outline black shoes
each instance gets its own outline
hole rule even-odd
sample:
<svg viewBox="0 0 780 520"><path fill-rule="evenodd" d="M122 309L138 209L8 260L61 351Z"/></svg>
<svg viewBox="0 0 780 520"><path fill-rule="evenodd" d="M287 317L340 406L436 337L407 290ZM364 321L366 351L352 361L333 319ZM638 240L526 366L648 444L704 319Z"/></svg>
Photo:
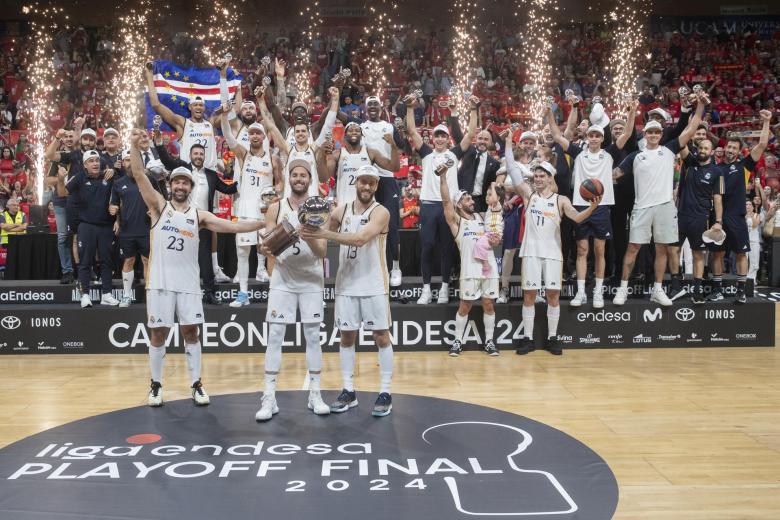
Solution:
<svg viewBox="0 0 780 520"><path fill-rule="evenodd" d="M554 336L547 338L545 346L546 349L550 354L559 356L563 354L563 350L559 340L557 336Z"/></svg>
<svg viewBox="0 0 780 520"><path fill-rule="evenodd" d="M516 355L524 355L534 351L535 350L534 341L530 338L525 337L520 340L520 342L516 350Z"/></svg>
<svg viewBox="0 0 780 520"><path fill-rule="evenodd" d="M205 303L215 305L221 305L222 301L220 297L216 294L214 290L204 290L203 301Z"/></svg>

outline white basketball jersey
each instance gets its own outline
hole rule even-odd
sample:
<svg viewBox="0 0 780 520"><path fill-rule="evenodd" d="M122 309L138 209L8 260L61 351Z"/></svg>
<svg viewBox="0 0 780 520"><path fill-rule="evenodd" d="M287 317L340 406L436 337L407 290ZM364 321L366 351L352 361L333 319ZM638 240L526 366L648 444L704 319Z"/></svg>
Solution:
<svg viewBox="0 0 780 520"><path fill-rule="evenodd" d="M579 189L583 181L587 179L598 179L604 187L604 191L600 205L614 205L613 172L613 158L607 151L600 149L595 153L590 152L586 146L577 156L574 161L573 169L574 175L574 183L573 202L575 206L588 206L589 202L585 201L580 194Z"/></svg>
<svg viewBox="0 0 780 520"><path fill-rule="evenodd" d="M300 151L293 145L290 149L291 151L285 163L283 171L283 198L288 198L291 194L291 189L289 181L289 163L294 160L304 160L308 162L312 173L312 177L308 193L309 197L315 196L319 196L319 182L314 151L313 147L310 144L304 151Z"/></svg>
<svg viewBox="0 0 780 520"><path fill-rule="evenodd" d="M250 143L249 138L248 127L242 123L238 133L236 137L236 141L244 147L247 151L250 150ZM263 139L263 148L266 153L270 153L270 148L269 139ZM240 164L240 161L236 157L237 164Z"/></svg>
<svg viewBox="0 0 780 520"><path fill-rule="evenodd" d="M362 145L358 153L349 153L345 146L341 148L337 171L336 193L338 204L343 204L353 201L357 198L355 184L357 171L360 167L372 164L366 146Z"/></svg>
<svg viewBox="0 0 780 520"><path fill-rule="evenodd" d="M198 258L199 240L199 224L197 210L193 205L184 212L178 211L167 201L157 221L150 229L150 246L149 265L146 288L150 289L184 293L201 294Z"/></svg>
<svg viewBox="0 0 780 520"><path fill-rule="evenodd" d="M486 233L484 221L482 217L478 214L474 214L475 219L471 220L460 217L458 231L455 239L460 251L461 264L460 275L460 279L487 278L498 278L498 272L496 260L493 251L490 252L488 261L491 267L491 272L484 276L482 269L482 262L474 258L474 251L478 239Z"/></svg>
<svg viewBox="0 0 780 520"><path fill-rule="evenodd" d="M215 169L217 158L216 144L213 126L207 121L197 123L188 118L185 123L184 129L180 140L181 150L181 155L185 161L189 161L191 147L195 144L199 144L205 147L205 156L204 167L211 169Z"/></svg>
<svg viewBox="0 0 780 520"><path fill-rule="evenodd" d="M386 134L393 135L394 129L393 125L386 121L379 121L375 122L369 121L365 121L360 125L363 133L363 141L367 147L375 150L389 159L391 155L391 145L383 139ZM377 166L380 176L385 177L394 177L394 172L383 169Z"/></svg>
<svg viewBox="0 0 780 520"><path fill-rule="evenodd" d="M300 239L296 244L290 247L277 257L270 281L270 288L289 292L302 293L321 292L324 287L324 278L323 261L313 253L307 242ZM289 199L285 198L280 202L277 223L286 218L294 227L299 225L297 210L292 208Z"/></svg>
<svg viewBox="0 0 780 520"><path fill-rule="evenodd" d="M295 148L296 143L294 135L294 131L295 125L288 127L285 138L287 142L288 146L291 150ZM308 133L308 140L307 144L311 146L314 142L313 136L311 131L309 128Z"/></svg>
<svg viewBox="0 0 780 520"><path fill-rule="evenodd" d="M558 194L553 194L548 198L544 198L535 191L530 198L525 213L525 229L520 250L520 257L535 257L553 259L562 261L562 250L560 232L561 217L558 205Z"/></svg>
<svg viewBox="0 0 780 520"><path fill-rule="evenodd" d="M339 264L335 286L336 295L357 296L364 296L385 295L389 294L388 276L385 255L386 233L381 233L361 247L341 245L339 255ZM361 215L354 214L354 202L348 204L340 225L339 231L345 233L357 233L369 222L372 212L380 205L375 200Z"/></svg>
<svg viewBox="0 0 780 520"><path fill-rule="evenodd" d="M238 217L258 219L263 218L260 205L262 189L273 186L273 169L270 155L266 153L261 157L248 153L241 168L240 173L237 197L234 204L234 215Z"/></svg>

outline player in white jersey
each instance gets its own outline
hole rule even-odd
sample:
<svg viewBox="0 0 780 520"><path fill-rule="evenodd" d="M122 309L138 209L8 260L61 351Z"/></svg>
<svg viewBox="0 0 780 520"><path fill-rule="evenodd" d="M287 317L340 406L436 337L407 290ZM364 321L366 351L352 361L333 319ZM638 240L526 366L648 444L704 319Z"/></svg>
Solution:
<svg viewBox="0 0 780 520"><path fill-rule="evenodd" d="M232 222L216 217L210 212L196 209L191 203L190 198L194 184L193 174L188 168L178 167L170 174L171 200L167 201L154 189L144 171L138 143L144 130L134 129L131 136L131 167L128 174L133 176L150 214L151 221L149 266L147 276L147 325L150 330L149 354L152 379L148 400L150 406L162 406L162 382L163 364L166 350L165 341L177 317L185 344L185 351L191 382L192 399L199 405L209 404L209 398L201 384L201 346L198 336L199 325L204 322L198 259L199 229L204 228L221 233L233 233L254 231L264 226L261 221Z"/></svg>
<svg viewBox="0 0 780 520"><path fill-rule="evenodd" d="M389 225L389 212L374 199L379 180L379 174L375 166L369 165L361 168L357 173L357 198L349 203L341 204L332 211L327 227L315 229L305 226L300 230L303 238L324 238L340 244L339 264L336 280L335 322L341 334L340 359L343 381L343 389L336 401L330 407L332 412L344 412L358 404L353 382L356 337L362 325L364 330L371 331L379 352L380 392L372 412L373 416L387 416L393 407L390 391L393 368L393 350L389 331L391 323L389 304L389 286L385 258L386 250L385 243Z"/></svg>
<svg viewBox="0 0 780 520"><path fill-rule="evenodd" d="M450 356L457 357L461 352L461 345L469 314L475 300L481 299L483 308L483 322L486 336L484 349L490 356L497 356L499 352L493 339L495 324L494 302L498 295L498 268L494 254L491 250L488 255L489 272L485 273L482 262L474 257L474 251L478 239L486 233L484 220L481 214L475 212L475 202L468 192L460 190L452 200L446 176L447 166L442 165L435 170L440 179L440 188L444 215L460 251L460 302L455 321L455 337L449 352ZM502 241L500 236L490 236L490 246L495 247Z"/></svg>
<svg viewBox="0 0 780 520"><path fill-rule="evenodd" d="M224 106L221 118L222 131L231 150L235 153L240 165L236 181L238 185L238 193L233 205L233 211L238 220L265 220L260 203L261 195L266 188L273 187L278 191L281 187L281 167L277 158L265 151L263 144L266 139L264 127L259 123L253 123L248 130L250 137L250 148L248 149L236 141L229 126L225 108ZM252 246L258 246L258 233L241 233L236 236L237 262L237 271L239 282L239 290L236 300L230 303L231 307L249 306L248 288L249 266L249 256ZM258 250L258 277L268 278L265 266L265 258Z"/></svg>
<svg viewBox="0 0 780 520"><path fill-rule="evenodd" d="M309 376L309 393L308 406L316 415L330 414L330 408L322 399L320 391L320 377L322 365L322 353L320 343L320 327L324 314L323 290L324 282L323 260L327 251L326 239L305 238L287 249L276 258L271 278L266 318L269 324L267 348L265 356L265 389L260 410L254 415L257 421L269 420L279 410L275 398L276 384L281 365L282 347L287 325L296 323L296 317L299 310L306 346L306 357ZM309 184L314 181L308 162L300 160L291 163L290 179L292 195L270 205L266 215L268 227L273 227L284 219L294 226L299 227L298 213L300 206L307 200ZM265 254L272 254L264 245Z"/></svg>
<svg viewBox="0 0 780 520"><path fill-rule="evenodd" d="M577 246L576 272L578 290L570 305L577 308L588 302L585 287L589 249L589 239L593 237L594 249L594 265L595 285L593 293L593 308L604 308L603 283L606 264L605 253L606 240L612 239L611 215L610 211L615 202L612 172L615 160L620 160L621 151L625 146L632 133L626 132L606 148L601 148L604 141L604 129L597 125L590 125L586 132L586 144L582 146L572 143L562 135L551 111L548 107L545 113L553 138L574 161L573 168L573 194L572 199L576 209L582 209L588 204L580 193L580 187L586 179L596 179L600 181L604 189L600 205L591 217L576 226L574 236ZM628 127L633 128L639 101L633 100L628 108ZM568 120L572 125L577 119L577 109L573 108ZM575 99L569 99L576 106Z"/></svg>
<svg viewBox="0 0 780 520"><path fill-rule="evenodd" d="M152 109L161 116L163 120L175 130L176 136L181 145L181 156L188 157L192 146L198 143L206 150L205 167L216 170L218 160L213 124L205 118L205 103L200 96L194 96L189 101L190 118L186 118L175 113L159 101L154 83L154 77L151 69L145 68L149 98Z"/></svg>
<svg viewBox="0 0 780 520"><path fill-rule="evenodd" d="M554 355L562 355L562 350L557 335L557 328L560 315L559 299L561 286L562 268L562 253L560 229L561 218L564 214L576 223L586 220L598 206L601 197L596 197L584 211L578 212L567 197L559 195L553 191L555 168L546 160L534 164L533 190L524 180L521 172L513 169L507 171L511 176L516 192L522 196L525 210L525 230L521 245L523 301L522 318L524 336L516 350L516 354L526 354L534 350L533 333L535 314L535 303L538 290L544 286L548 307L547 311L548 337L545 343L545 348Z"/></svg>
<svg viewBox="0 0 780 520"><path fill-rule="evenodd" d="M309 163L313 178L309 186L309 196L319 196L319 182L317 173L316 150L325 140L325 136L331 132L336 120L336 116L338 108L338 89L331 87L329 93L331 97L329 110L323 127L323 131L319 139L313 145L309 139L309 127L307 123L298 122L290 128L294 131L294 140L292 145L283 137L275 123L266 105L264 97L260 101L260 105L263 122L267 127L269 134L280 151L284 159L284 166L282 171L283 187L282 197L290 197L291 191L289 179L289 164L296 160L304 160Z"/></svg>
<svg viewBox="0 0 780 520"><path fill-rule="evenodd" d="M390 145L391 152L389 157L383 155L380 151L367 148L363 142L361 125L351 122L345 126L344 144L339 150L332 150L332 142L327 142L318 150L317 157L320 181L324 182L332 175L336 180L337 201L339 205L350 202L356 198L356 189L357 171L364 166L373 165L396 172L400 167L399 151L393 139L392 133L384 134L384 141Z"/></svg>

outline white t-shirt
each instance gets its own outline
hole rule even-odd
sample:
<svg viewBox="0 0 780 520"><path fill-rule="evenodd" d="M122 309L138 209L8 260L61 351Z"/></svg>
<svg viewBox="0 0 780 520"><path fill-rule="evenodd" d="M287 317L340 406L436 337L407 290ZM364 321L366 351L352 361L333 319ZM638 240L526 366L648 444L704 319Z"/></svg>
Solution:
<svg viewBox="0 0 780 520"><path fill-rule="evenodd" d="M365 121L360 125L363 133L363 142L367 147L375 150L389 159L391 155L391 145L384 140L384 135L388 134L393 135L394 129L393 125L386 121L379 121L375 122L369 121ZM377 166L380 176L385 177L394 177L394 172L383 169Z"/></svg>
<svg viewBox="0 0 780 520"><path fill-rule="evenodd" d="M676 154L680 151L679 140L675 139L654 149L634 152L625 158L619 167L627 175L633 175L635 194L635 209L642 209L663 204L673 200L674 166Z"/></svg>
<svg viewBox="0 0 780 520"><path fill-rule="evenodd" d="M195 181L191 198L193 203L196 208L204 211L208 211L208 194L209 190L207 178L205 173L205 169L197 170L193 167L192 172Z"/></svg>
<svg viewBox="0 0 780 520"><path fill-rule="evenodd" d="M452 160L453 166L449 168L446 174L448 188L451 196L455 196L459 190L457 176L457 170L458 160L454 153L450 150L446 150L442 152L438 152L430 148L427 144L423 144L419 150L419 153L422 159L422 185L420 195L420 201L427 201L442 202L439 176L435 172L435 163L439 157L447 157Z"/></svg>
<svg viewBox="0 0 780 520"><path fill-rule="evenodd" d="M574 158L573 170L574 180L573 205L578 206L588 206L589 202L585 201L580 194L579 189L582 182L589 178L599 180L605 189L599 206L609 206L614 205L613 170L614 159L612 154L616 147L611 146L607 149L600 149L595 153L590 152L587 146L583 148L571 143L567 153Z"/></svg>

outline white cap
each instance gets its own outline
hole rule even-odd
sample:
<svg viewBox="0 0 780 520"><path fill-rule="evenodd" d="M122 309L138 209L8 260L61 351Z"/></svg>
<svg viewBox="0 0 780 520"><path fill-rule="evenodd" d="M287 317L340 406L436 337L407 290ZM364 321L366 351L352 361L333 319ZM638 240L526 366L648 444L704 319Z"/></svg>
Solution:
<svg viewBox="0 0 780 520"><path fill-rule="evenodd" d="M610 119L606 113L602 104L600 103L595 103L589 116L589 119L592 125L598 126L602 128L606 127L609 123Z"/></svg>
<svg viewBox="0 0 780 520"><path fill-rule="evenodd" d="M538 137L537 136L534 132L529 131L525 131L521 134L520 138L520 142L527 139L531 139L535 141L537 141Z"/></svg>
<svg viewBox="0 0 780 520"><path fill-rule="evenodd" d="M468 192L464 190L460 190L453 198L453 202L456 206L465 195L468 195Z"/></svg>
<svg viewBox="0 0 780 520"><path fill-rule="evenodd" d="M112 133L118 136L120 135L118 131L115 129L111 127L107 128L106 128L103 133L103 136L105 136L110 133Z"/></svg>
<svg viewBox="0 0 780 520"><path fill-rule="evenodd" d="M644 131L646 132L651 129L663 130L663 129L662 125L658 122L654 120L651 120L646 123L644 127Z"/></svg>
<svg viewBox="0 0 780 520"><path fill-rule="evenodd" d="M592 132L596 132L604 136L604 131L602 127L594 124L590 126L587 130L586 135Z"/></svg>
<svg viewBox="0 0 780 520"><path fill-rule="evenodd" d="M201 96L195 95L197 96L193 96L189 101L189 104L192 104L198 102L206 104L205 103L205 102Z"/></svg>
<svg viewBox="0 0 780 520"><path fill-rule="evenodd" d="M266 132L264 126L260 123L258 122L254 122L248 127L247 131L250 132L254 129L261 131L265 136Z"/></svg>
<svg viewBox="0 0 780 520"><path fill-rule="evenodd" d="M670 114L668 112L661 108L656 108L648 112L648 117L654 114L661 116L664 120L668 122L672 119Z"/></svg>
<svg viewBox="0 0 780 520"><path fill-rule="evenodd" d="M352 126L356 126L361 132L362 134L362 128L360 124L356 122L352 121L345 125L345 131L351 127Z"/></svg>
<svg viewBox="0 0 780 520"><path fill-rule="evenodd" d="M89 160L93 158L97 158L100 159L100 153L95 150L88 150L83 153L83 156L82 160L84 164Z"/></svg>
<svg viewBox="0 0 780 520"><path fill-rule="evenodd" d="M80 137L87 136L92 136L93 138L97 138L96 132L90 128L86 128L81 131L80 136Z"/></svg>
<svg viewBox="0 0 780 520"><path fill-rule="evenodd" d="M450 137L450 133L448 127L444 124L438 124L433 130L433 132L434 136L437 132L441 132L446 133Z"/></svg>
<svg viewBox="0 0 780 520"><path fill-rule="evenodd" d="M540 168L546 171L549 175L554 176L556 175L556 170L549 162L545 161L541 161L535 165L533 169Z"/></svg>
<svg viewBox="0 0 780 520"><path fill-rule="evenodd" d="M253 101L249 100L244 100L241 105L242 109L245 105L254 107L256 109L257 107L255 103Z"/></svg>
<svg viewBox="0 0 780 520"><path fill-rule="evenodd" d="M379 103L381 106L381 101L379 97L377 96L372 95L372 96L367 97L365 101L366 105L370 102L374 101L375 102Z"/></svg>
<svg viewBox="0 0 780 520"><path fill-rule="evenodd" d="M170 175L170 181L178 177L187 177L190 181L194 183L192 172L188 169L184 167L180 166L172 171Z"/></svg>
<svg viewBox="0 0 780 520"><path fill-rule="evenodd" d="M358 178L362 176L370 176L379 179L380 177L378 169L372 165L364 165L357 169L355 177Z"/></svg>

